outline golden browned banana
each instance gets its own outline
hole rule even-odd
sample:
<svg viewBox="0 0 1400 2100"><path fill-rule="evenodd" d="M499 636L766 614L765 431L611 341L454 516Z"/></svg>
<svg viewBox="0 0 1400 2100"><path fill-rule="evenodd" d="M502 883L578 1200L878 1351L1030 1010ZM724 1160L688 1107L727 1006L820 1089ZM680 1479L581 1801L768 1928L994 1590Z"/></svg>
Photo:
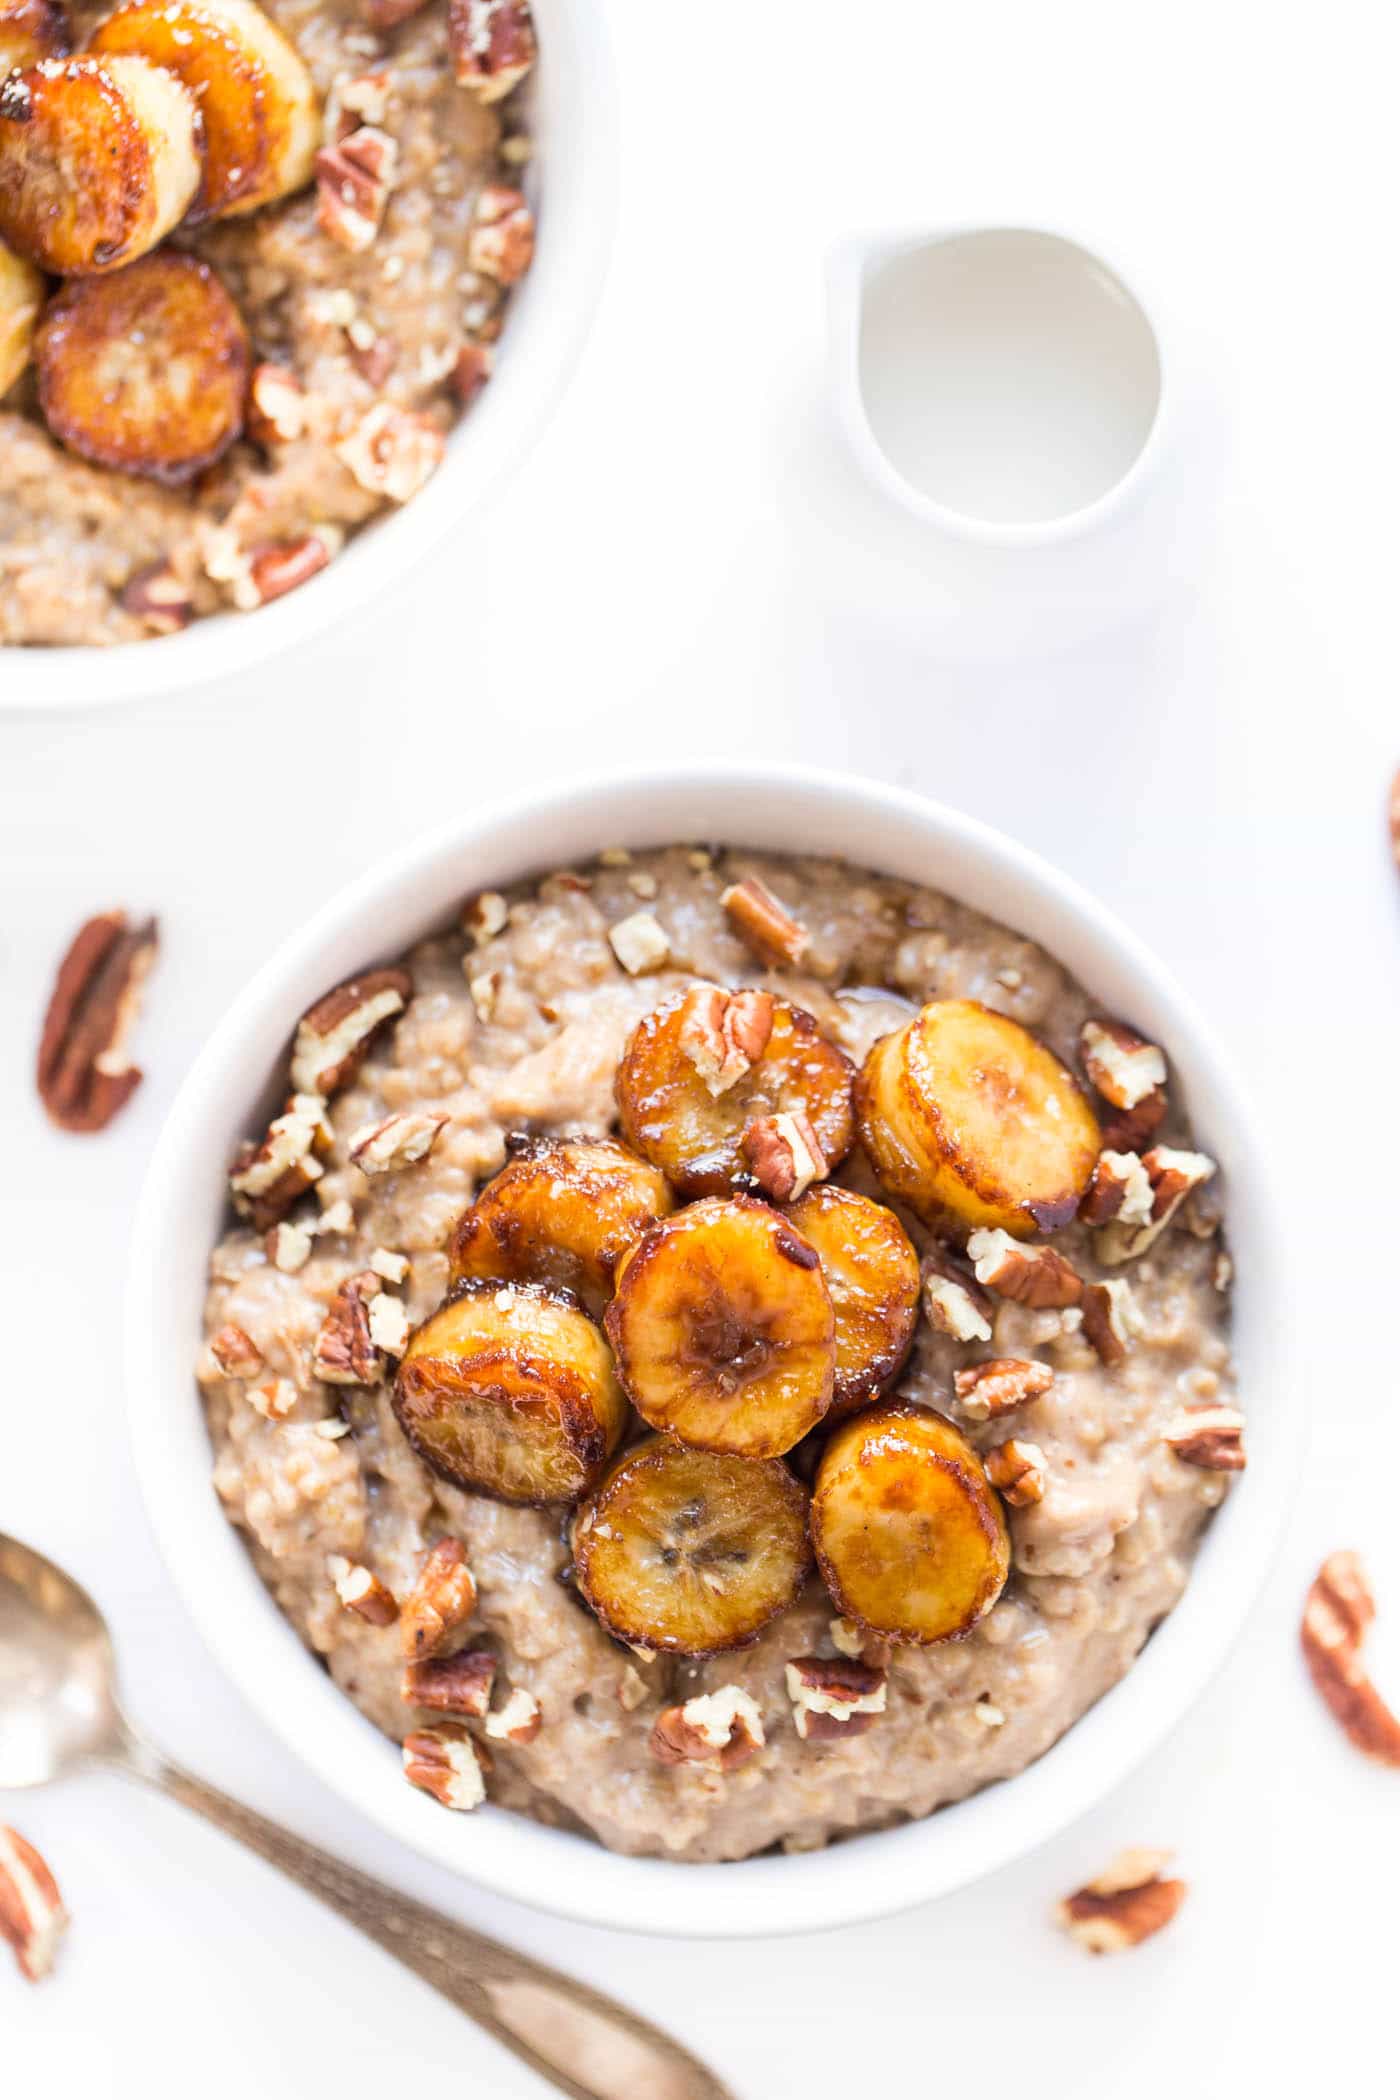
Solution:
<svg viewBox="0 0 1400 2100"><path fill-rule="evenodd" d="M818 1470L811 1507L812 1538L821 1572L842 1615L897 1643L930 1644L964 1634L995 1604L1009 1573L1009 1541L1003 1512L976 1452L945 1417L909 1403L889 1403L853 1416L832 1434Z"/></svg>
<svg viewBox="0 0 1400 2100"><path fill-rule="evenodd" d="M35 268L0 242L0 398L11 387L29 363L35 331L45 294L44 279Z"/></svg>
<svg viewBox="0 0 1400 2100"><path fill-rule="evenodd" d="M834 1313L816 1250L785 1217L751 1198L706 1199L652 1226L623 1261L605 1323L625 1390L647 1423L696 1447L757 1459L773 1458L790 1449L819 1422L831 1403L836 1355Z"/></svg>
<svg viewBox="0 0 1400 2100"><path fill-rule="evenodd" d="M893 1382L909 1353L918 1317L920 1278L919 1258L902 1225L890 1210L851 1190L825 1183L808 1190L786 1215L818 1252L835 1314L836 1359L831 1418L845 1415L875 1398Z"/></svg>
<svg viewBox="0 0 1400 2100"><path fill-rule="evenodd" d="M79 57L45 62L13 73L0 84L0 236L38 267L57 274L83 275L116 269L153 250L183 215L196 191L201 171L201 125L193 96L169 73L143 59Z"/></svg>
<svg viewBox="0 0 1400 2100"><path fill-rule="evenodd" d="M748 1645L798 1593L810 1567L803 1489L780 1461L757 1462L689 1448L656 1435L629 1449L581 1507L573 1528L574 1565L580 1591L599 1619L617 1638L648 1648L689 1655L705 1655Z"/></svg>
<svg viewBox="0 0 1400 2100"><path fill-rule="evenodd" d="M320 113L314 87L298 51L252 0L132 0L101 23L91 38L91 49L106 54L132 54L150 60L177 76L196 98L204 121L205 169L189 215L192 220L248 213L302 187L311 179L315 153L320 144Z"/></svg>
<svg viewBox="0 0 1400 2100"><path fill-rule="evenodd" d="M72 48L71 30L63 0L0 0L0 79L13 70L37 64L42 60L66 55Z"/></svg>
<svg viewBox="0 0 1400 2100"><path fill-rule="evenodd" d="M842 1051L821 1035L811 1014L767 993L748 989L729 994L714 985L698 984L666 1001L639 1024L629 1041L617 1075L617 1097L624 1137L686 1196L717 1194L758 1185L744 1142L752 1127L782 1116L805 1119L819 1145L827 1172L843 1158L852 1141L851 1064Z"/></svg>
<svg viewBox="0 0 1400 2100"><path fill-rule="evenodd" d="M46 311L36 342L40 402L49 428L66 446L99 464L170 484L182 483L219 458L241 431L250 361L249 337L236 307L210 266L187 254L166 250L114 275L75 280L64 287Z"/></svg>
<svg viewBox="0 0 1400 2100"><path fill-rule="evenodd" d="M612 1294L617 1263L646 1228L674 1208L672 1193L660 1172L611 1140L537 1140L519 1142L506 1166L480 1193L456 1226L449 1252L453 1279L480 1277L527 1281L574 1290L589 1311L599 1314Z"/></svg>
<svg viewBox="0 0 1400 2100"><path fill-rule="evenodd" d="M392 1401L397 1419L413 1447L432 1469L454 1483L508 1502L534 1504L574 1501L597 1476L621 1437L627 1410L604 1338L577 1305L536 1285L477 1282L464 1283L412 1337L399 1368Z"/></svg>
<svg viewBox="0 0 1400 2100"><path fill-rule="evenodd" d="M856 1083L856 1112L862 1143L883 1185L930 1221L952 1221L965 1228L999 1227L1021 1238L1068 1223L1091 1177L1099 1148L1099 1130L1093 1112L1065 1066L1018 1024L972 1000L949 1000L929 1004L911 1021L873 1046Z"/></svg>

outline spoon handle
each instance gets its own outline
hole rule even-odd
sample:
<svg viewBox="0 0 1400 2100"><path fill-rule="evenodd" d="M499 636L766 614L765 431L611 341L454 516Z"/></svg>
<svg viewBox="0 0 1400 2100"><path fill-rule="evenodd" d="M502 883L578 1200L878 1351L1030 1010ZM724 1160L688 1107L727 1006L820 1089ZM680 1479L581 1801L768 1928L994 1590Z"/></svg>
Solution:
<svg viewBox="0 0 1400 2100"><path fill-rule="evenodd" d="M165 1793L235 1837L356 1926L573 2100L734 2100L733 2093L682 2046L617 2002L401 1894L329 1855L174 1764L139 1739L129 1738L113 1761L119 1772Z"/></svg>

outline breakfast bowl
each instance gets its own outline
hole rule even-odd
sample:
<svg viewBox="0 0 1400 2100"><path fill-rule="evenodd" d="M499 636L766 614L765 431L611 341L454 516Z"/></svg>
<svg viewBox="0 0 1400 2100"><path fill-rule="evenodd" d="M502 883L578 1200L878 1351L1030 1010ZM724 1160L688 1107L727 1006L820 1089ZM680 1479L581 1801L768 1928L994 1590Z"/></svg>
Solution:
<svg viewBox="0 0 1400 2100"><path fill-rule="evenodd" d="M510 102L510 123L527 127L532 157L517 178L536 220L533 262L510 296L490 378L450 430L440 466L409 498L369 518L321 570L283 593L280 575L253 609L208 611L178 632L162 632L158 608L146 637L101 644L0 646L0 708L83 707L182 690L247 668L332 628L359 612L375 594L408 577L472 516L522 459L560 399L587 334L605 276L616 213L616 110L611 58L600 7L533 0L540 55ZM109 480L157 501L160 485L114 473ZM374 259L331 248L361 272ZM232 573L220 589L244 603ZM117 283L125 272L112 277L69 280L79 284ZM485 114L493 123L502 104L489 102ZM171 257L164 249L135 268Z"/></svg>
<svg viewBox="0 0 1400 2100"><path fill-rule="evenodd" d="M404 852L349 887L264 967L215 1032L184 1085L153 1157L134 1230L127 1307L127 1376L137 1468L168 1567L207 1642L256 1711L336 1793L425 1855L498 1892L595 1924L720 1937L806 1930L889 1913L961 1886L1039 1844L1110 1791L1180 1718L1227 1654L1266 1572L1287 1508L1301 1442L1301 1398L1285 1344L1287 1293L1265 1160L1239 1089L1205 1025L1152 957L1093 899L1016 843L963 816L900 790L811 771L715 766L579 784L487 810ZM769 1847L743 1858L630 1856L570 1827L552 1827L489 1801L472 1814L453 1814L405 1782L399 1751L322 1668L274 1601L211 1482L215 1455L191 1371L204 1343L210 1254L228 1219L227 1163L285 1099L285 1049L309 1003L328 987L396 958L425 935L456 925L464 903L558 871L599 865L597 896L649 850L683 841L707 868L720 840L736 857L821 855L905 885L927 885L1013 932L1029 974L1042 947L1078 982L1090 1010L1126 1017L1168 1056L1174 1090L1189 1109L1191 1137L1217 1165L1231 1252L1209 1260L1234 1274L1231 1345L1249 1430L1248 1468L1211 1499L1184 1591L1143 1619L1144 1647L1122 1676L1020 1770L912 1821L882 1810L884 1824L808 1850ZM571 910L584 881L567 873L550 896ZM1190 1353L1172 1356L1173 1382L1192 1369ZM634 932L611 941L621 964ZM643 984L617 974L619 998ZM644 872L631 902L655 892ZM625 1671L627 1648L604 1642Z"/></svg>

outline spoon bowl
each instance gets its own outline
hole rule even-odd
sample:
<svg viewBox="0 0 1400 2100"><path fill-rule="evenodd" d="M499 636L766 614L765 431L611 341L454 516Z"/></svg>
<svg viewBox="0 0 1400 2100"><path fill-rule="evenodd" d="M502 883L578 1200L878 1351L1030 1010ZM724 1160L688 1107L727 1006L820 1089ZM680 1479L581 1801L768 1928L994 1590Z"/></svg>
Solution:
<svg viewBox="0 0 1400 2100"><path fill-rule="evenodd" d="M17 1790L45 1784L81 1762L109 1755L125 1731L115 1695L115 1662L108 1629L92 1598L74 1579L39 1552L0 1533L0 1788Z"/></svg>

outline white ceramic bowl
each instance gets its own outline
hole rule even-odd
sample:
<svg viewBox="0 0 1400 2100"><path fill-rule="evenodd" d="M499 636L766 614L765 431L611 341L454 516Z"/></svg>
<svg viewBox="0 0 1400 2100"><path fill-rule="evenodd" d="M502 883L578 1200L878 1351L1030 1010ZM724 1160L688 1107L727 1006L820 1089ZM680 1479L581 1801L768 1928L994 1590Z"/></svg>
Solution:
<svg viewBox="0 0 1400 2100"><path fill-rule="evenodd" d="M354 537L336 560L309 584L257 612L213 615L175 636L104 648L0 648L0 707L92 706L189 687L260 662L360 611L376 593L408 574L473 512L525 454L558 402L585 339L605 276L617 213L617 119L614 78L600 0L534 0L541 52L529 86L535 152L525 181L538 215L536 254L530 272L513 298L493 380L451 436L446 460L419 496Z"/></svg>
<svg viewBox="0 0 1400 2100"><path fill-rule="evenodd" d="M1263 1579L1289 1500L1301 1434L1300 1396L1286 1341L1288 1299L1264 1164L1240 1091L1201 1019L1137 941L1090 897L1015 843L958 814L888 787L803 770L700 768L577 785L477 814L376 868L331 903L264 966L214 1034L183 1087L152 1161L133 1237L126 1362L139 1477L171 1572L213 1651L269 1726L340 1795L424 1854L510 1896L595 1923L662 1933L738 1936L820 1927L890 1912L968 1882L1046 1838L1112 1788L1177 1722L1225 1656ZM453 1817L402 1783L399 1756L311 1659L257 1577L210 1484L210 1449L191 1371L199 1340L207 1254L221 1229L226 1194L221 1168L270 1098L270 1077L309 998L360 966L390 959L449 916L465 893L584 859L607 843L643 847L679 839L722 840L786 851L823 850L895 875L939 886L1045 944L1111 1010L1125 1013L1166 1046L1201 1142L1222 1164L1238 1278L1236 1342L1250 1429L1250 1467L1208 1529L1188 1592L1125 1679L1028 1771L924 1821L808 1854L709 1867L632 1859L493 1808Z"/></svg>

